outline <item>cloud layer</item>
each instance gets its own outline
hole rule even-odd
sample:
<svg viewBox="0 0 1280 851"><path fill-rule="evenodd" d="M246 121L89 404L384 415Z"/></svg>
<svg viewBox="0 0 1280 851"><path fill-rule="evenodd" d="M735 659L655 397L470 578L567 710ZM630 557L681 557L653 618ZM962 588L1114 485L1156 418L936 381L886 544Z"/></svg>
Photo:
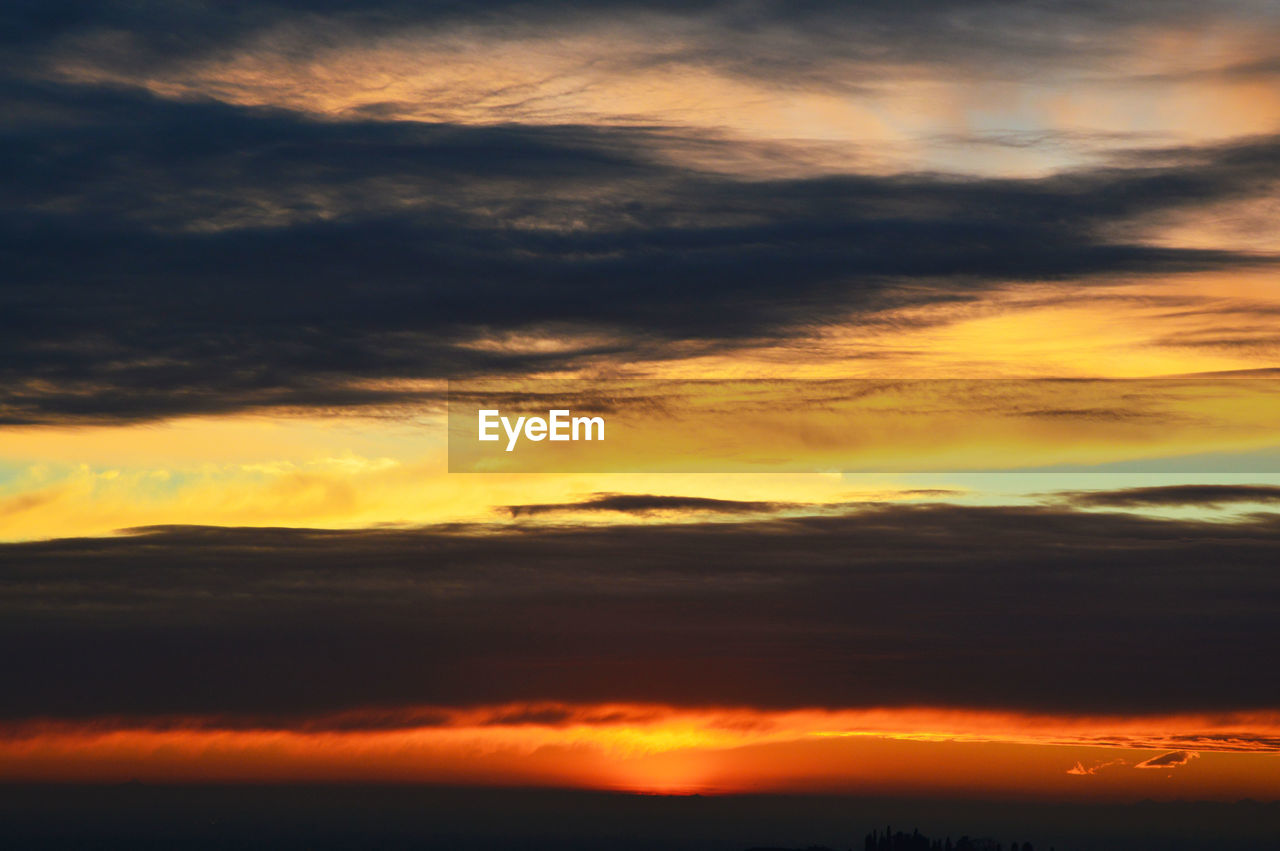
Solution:
<svg viewBox="0 0 1280 851"><path fill-rule="evenodd" d="M1275 58L1249 36L1272 31L1276 17L1257 4L1094 4L1082 15L1070 4L740 4L575 4L567 23L563 3L384 3L253 4L19 4L6 9L5 36L18 48L0 70L0 102L11 121L1 141L0 246L8 275L0 297L0 424L128 420L253 408L373 406L422 399L412 382L468 375L625 367L766 345L790 351L834 330L940 322L995 291L1057 283L1079 304L1119 278L1155 281L1176 273L1227 275L1270 266L1276 246L1266 235L1280 152L1272 124L1211 137L1059 127L1051 115L1074 110L1052 86L1027 91L1042 112L987 126L998 92L959 102L936 86L1099 75L1118 91L1188 78L1267 80ZM1276 343L1260 324L1274 304L1257 299L1182 305L1220 320L1161 344L1265 353ZM1224 34L1195 61L1162 45L1200 30L1212 19ZM1056 151L1025 175L989 166L1027 148ZM666 81L615 94L614 87L657 68ZM626 115L604 115L586 97L633 103ZM522 57L505 76L485 77L507 54ZM569 53L578 70L540 66ZM939 308L909 321L889 310ZM1132 63L1113 65L1136 42ZM876 152L907 151L892 163Z"/></svg>
<svg viewBox="0 0 1280 851"><path fill-rule="evenodd" d="M8 646L25 648L0 662L0 713L11 719L44 716L326 712L365 706L451 705L539 700L779 707L966 706L1063 713L1137 713L1275 709L1280 695L1259 665L1280 647L1271 608L1280 535L1273 518L1221 525L1038 508L876 507L851 514L748 523L497 531L486 528L342 531L191 528L155 529L127 537L3 545L0 566L6 588L0 630Z"/></svg>
<svg viewBox="0 0 1280 851"><path fill-rule="evenodd" d="M1111 507L1128 508L1202 506L1212 507L1235 503L1267 504L1280 502L1280 487L1265 485L1172 485L1168 486L1138 487L1106 491L1089 491L1069 492L1058 495L1071 504L1082 507Z"/></svg>
<svg viewBox="0 0 1280 851"><path fill-rule="evenodd" d="M11 133L0 234L10 276L3 294L4 420L11 423L77 418L134 418L262 406L376 404L409 397L385 382L562 367L625 354L663 357L735 342L803 336L817 323L909 304L956 301L1005 283L1255 266L1260 258L1233 251L1159 246L1113 237L1117 225L1163 211L1258 192L1275 178L1278 145L1270 138L1199 153L1193 162L1079 172L1038 180L855 175L755 182L692 172L645 154L646 134L585 128L495 128L319 122L291 115L204 104L168 104L122 94L57 90L28 105L62 114ZM496 336L520 332L568 340L548 351L508 351L479 344Z"/></svg>

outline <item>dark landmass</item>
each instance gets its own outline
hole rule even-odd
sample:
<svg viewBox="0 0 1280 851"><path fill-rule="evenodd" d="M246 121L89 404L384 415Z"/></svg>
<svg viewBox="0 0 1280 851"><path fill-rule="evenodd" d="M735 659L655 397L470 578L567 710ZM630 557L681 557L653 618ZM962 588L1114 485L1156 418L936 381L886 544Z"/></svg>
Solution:
<svg viewBox="0 0 1280 851"><path fill-rule="evenodd" d="M865 849L868 834L877 842L873 851L914 851L914 845L881 845L887 824L906 841L951 839L956 851L961 837L996 837L1007 851L1012 841L1030 841L1036 851L1246 851L1273 847L1280 834L1280 802L1100 804L879 799L830 796L649 796L561 790L467 789L407 786L153 786L134 783L114 786L33 785L0 787L0 848L11 849L303 849L426 849L554 851L669 849L673 851L738 851L749 848L802 848ZM970 839L972 851L995 850ZM900 832L896 825L910 826L919 833Z"/></svg>

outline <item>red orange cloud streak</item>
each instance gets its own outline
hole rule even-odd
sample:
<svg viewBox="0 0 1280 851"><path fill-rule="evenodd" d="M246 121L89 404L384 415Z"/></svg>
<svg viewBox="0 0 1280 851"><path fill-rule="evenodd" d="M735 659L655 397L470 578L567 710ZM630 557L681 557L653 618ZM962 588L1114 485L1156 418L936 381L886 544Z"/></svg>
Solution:
<svg viewBox="0 0 1280 851"><path fill-rule="evenodd" d="M742 708L679 708L657 705L573 705L543 704L353 712L302 719L189 718L29 720L0 728L0 781L114 782L136 778L152 782L381 782L580 787L653 793L820 792L924 792L1056 797L1124 797L1280 798L1280 712L1124 717L1073 717L930 708L771 711ZM1162 758L1167 751L1200 756ZM1152 761L1159 771L1132 769Z"/></svg>

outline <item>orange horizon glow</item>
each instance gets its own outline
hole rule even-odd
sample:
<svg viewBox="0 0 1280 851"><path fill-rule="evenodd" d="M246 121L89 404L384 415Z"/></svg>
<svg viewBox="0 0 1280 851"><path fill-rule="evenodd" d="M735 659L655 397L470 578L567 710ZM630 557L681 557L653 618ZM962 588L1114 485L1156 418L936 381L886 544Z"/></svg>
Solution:
<svg viewBox="0 0 1280 851"><path fill-rule="evenodd" d="M649 794L838 793L852 792L973 793L1025 797L1118 799L1182 795L1193 787L1198 798L1280 798L1280 711L1123 717L1054 715L938 708L814 709L680 708L655 704L540 704L354 711L287 722L199 717L23 721L0 727L0 782L367 782L583 788Z"/></svg>

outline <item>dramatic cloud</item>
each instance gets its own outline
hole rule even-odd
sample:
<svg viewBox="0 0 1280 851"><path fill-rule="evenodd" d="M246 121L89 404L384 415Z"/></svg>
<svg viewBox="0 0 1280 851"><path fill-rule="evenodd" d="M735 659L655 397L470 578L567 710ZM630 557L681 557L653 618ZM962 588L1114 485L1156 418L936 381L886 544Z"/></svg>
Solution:
<svg viewBox="0 0 1280 851"><path fill-rule="evenodd" d="M546 700L777 707L967 706L1043 712L1133 713L1264 710L1280 705L1275 681L1257 667L1280 650L1274 611L1280 531L1273 519L1221 525L1035 508L879 507L852 514L745 523L572 529L463 527L337 531L193 528L155 529L124 537L10 544L0 548L0 639L24 650L0 660L0 714L11 719L116 714L326 713L366 706L458 705ZM1132 747L1119 732L1112 744Z"/></svg>
<svg viewBox="0 0 1280 851"><path fill-rule="evenodd" d="M0 10L0 105L9 119L0 146L0 250L7 276L0 298L0 424L141 420L254 408L383 406L429 398L420 383L448 377L624 367L764 347L786 352L839 329L945 323L981 297L1056 283L1059 301L1079 306L1116 279L1163 280L1176 273L1245 274L1275 260L1269 205L1280 171L1273 96L1280 17L1262 3L1045 3L613 2L281 2L250 3L13 3ZM1166 312L1155 345L1266 356L1274 347L1268 301L1143 296ZM1091 126L1076 115L1124 117L1152 85L1160 88L1175 126ZM1064 101L1063 79L1076 80L1088 104ZM1187 331L1177 311L1220 317ZM1015 151L1041 151L1030 166L1007 166ZM1206 50L1171 49L1200 32ZM856 357L883 355L854 340ZM886 311L940 308L908 318Z"/></svg>
<svg viewBox="0 0 1280 851"><path fill-rule="evenodd" d="M5 136L6 183L0 199L0 244L9 272L0 301L0 421L12 423L86 419L126 419L284 405L335 407L421 398L395 381L555 368L642 355L660 359L752 340L802 337L819 324L910 304L951 303L1011 282L1233 268L1259 263L1254 253L1156 245L1112 235L1116 226L1169 210L1264 192L1276 177L1278 143L1263 138L1145 165L1078 171L1040 179L971 179L925 174L882 176L855 174L779 180L736 179L665 163L653 150L655 131L577 127L476 127L324 121L205 103L168 103L104 90L21 86L7 96L32 118ZM560 343L523 349L491 344L514 332Z"/></svg>
<svg viewBox="0 0 1280 851"><path fill-rule="evenodd" d="M1271 795L1280 740L1280 684L1266 665L1280 653L1280 512L1280 488L1266 483L1278 399L1264 380L1279 362L1280 8L1263 0L869 0L598 0L264 0L252 3L48 0L0 6L0 525L0 595L0 781L388 782L576 786L650 792L768 790L1110 798ZM558 475L525 474L512 460L468 456L457 425L474 426L473 401L541 406L609 414L610 442L593 441L594 457L545 444ZM1235 482L1148 487L1151 474L1223 461ZM609 381L579 407L552 379ZM744 411L715 378L764 381ZM1095 394L1088 379L1183 376L1162 387L1127 381ZM712 473L721 458L777 477ZM656 479L670 457L680 477Z"/></svg>

